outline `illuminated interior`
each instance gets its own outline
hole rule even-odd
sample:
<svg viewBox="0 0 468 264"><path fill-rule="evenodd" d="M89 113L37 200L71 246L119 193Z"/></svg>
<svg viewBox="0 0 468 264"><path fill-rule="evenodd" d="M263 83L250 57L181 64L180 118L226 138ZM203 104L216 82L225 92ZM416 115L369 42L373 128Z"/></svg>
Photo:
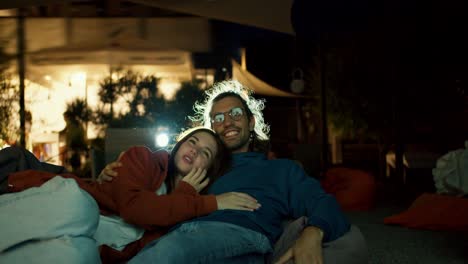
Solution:
<svg viewBox="0 0 468 264"><path fill-rule="evenodd" d="M99 82L109 76L109 65L99 64L91 64L87 65L60 65L32 66L28 69L28 73L26 81L25 98L26 109L32 113L32 120L29 133L27 133L27 148L34 152L42 160L46 160L51 163L60 164L58 157L60 147L65 144L59 140L59 132L64 129L66 125L63 115L66 109L66 104L77 98L85 99L87 103L92 109L96 109L99 103L98 92L100 88ZM191 65L185 66L177 66L134 65L126 68L145 75L154 75L159 78L158 90L167 100L171 100L181 86L181 82L192 79ZM123 102L117 101L113 108L116 113L125 113L129 110ZM89 140L97 137L97 128L90 124L87 128L87 136ZM213 71L209 71L205 76L193 76L193 78L205 78L209 86L214 80Z"/></svg>

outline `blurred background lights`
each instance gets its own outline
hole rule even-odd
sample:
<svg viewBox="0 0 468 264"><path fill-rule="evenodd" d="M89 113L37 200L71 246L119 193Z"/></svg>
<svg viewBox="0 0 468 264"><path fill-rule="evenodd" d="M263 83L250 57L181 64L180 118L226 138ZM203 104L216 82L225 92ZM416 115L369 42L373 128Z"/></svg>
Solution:
<svg viewBox="0 0 468 264"><path fill-rule="evenodd" d="M156 145L160 147L166 147L168 145L169 141L169 137L167 133L157 133L155 137L156 141Z"/></svg>

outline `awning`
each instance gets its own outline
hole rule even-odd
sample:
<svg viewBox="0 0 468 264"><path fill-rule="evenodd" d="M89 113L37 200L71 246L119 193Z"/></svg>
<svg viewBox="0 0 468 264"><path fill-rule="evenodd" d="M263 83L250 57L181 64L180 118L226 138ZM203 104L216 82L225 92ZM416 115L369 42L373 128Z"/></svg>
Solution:
<svg viewBox="0 0 468 264"><path fill-rule="evenodd" d="M204 17L267 29L288 34L295 34L291 23L290 14L293 0L239 0L224 0L220 1L212 0L186 0L182 1L166 0L131 0L131 2L139 3L179 12L192 14Z"/></svg>
<svg viewBox="0 0 468 264"><path fill-rule="evenodd" d="M269 0L224 0L220 1L212 0L186 0L182 1L166 0L129 0L132 2L152 6L163 9L215 19L256 27L293 35L294 31L291 23L290 14L293 0L277 0L273 1ZM14 1L0 1L0 9L14 8L43 5L54 3L62 3L66 1L71 2L71 0L18 0Z"/></svg>
<svg viewBox="0 0 468 264"><path fill-rule="evenodd" d="M292 93L286 92L272 86L258 78L248 71L243 69L235 60L232 60L232 78L238 81L251 89L257 94L267 96L285 97L296 98L303 98L304 96Z"/></svg>
<svg viewBox="0 0 468 264"><path fill-rule="evenodd" d="M14 1L0 1L0 9L9 9L25 7L36 6L45 5L50 4L67 2L71 2L73 0L16 0Z"/></svg>
<svg viewBox="0 0 468 264"><path fill-rule="evenodd" d="M121 65L168 65L181 66L186 65L191 66L190 52L179 50L168 50L145 47L136 45L132 46L121 46L115 47L107 45L69 45L60 47L44 49L35 52L31 52L27 55L31 63L35 65L80 64L98 64Z"/></svg>

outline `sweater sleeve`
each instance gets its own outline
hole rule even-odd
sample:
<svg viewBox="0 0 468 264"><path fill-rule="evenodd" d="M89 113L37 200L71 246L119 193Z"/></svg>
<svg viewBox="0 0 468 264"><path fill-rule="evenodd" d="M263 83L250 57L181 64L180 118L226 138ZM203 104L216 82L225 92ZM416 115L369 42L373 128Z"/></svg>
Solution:
<svg viewBox="0 0 468 264"><path fill-rule="evenodd" d="M8 179L8 192L18 192L34 187L38 187L46 182L56 176L60 176L64 178L72 178L76 180L79 184L83 182L78 178L73 175L65 173L58 175L54 173L50 172L35 170L26 170L22 171L11 173Z"/></svg>
<svg viewBox="0 0 468 264"><path fill-rule="evenodd" d="M216 198L212 195L200 195L195 192L186 191L188 192L179 191L166 195L158 195L154 192L164 179L167 172L167 153L161 154L153 153L148 149L144 147L134 147L125 152L120 161L123 166L117 169L118 177L112 181L111 195L117 206L117 210L122 218L129 222L143 227L147 229L151 229L158 226L170 226L185 220L200 216L205 215L217 209ZM189 186L182 186L186 188L192 188Z"/></svg>
<svg viewBox="0 0 468 264"><path fill-rule="evenodd" d="M350 227L350 225L347 219L341 210L339 205L334 197L326 193L321 187L320 183L315 179L307 175L302 168L294 164L291 169L290 173L289 182L290 194L289 201L291 213L293 217L297 218L301 216L308 216L308 226L315 226L321 229L324 233L323 242L332 241L338 238L348 231Z"/></svg>

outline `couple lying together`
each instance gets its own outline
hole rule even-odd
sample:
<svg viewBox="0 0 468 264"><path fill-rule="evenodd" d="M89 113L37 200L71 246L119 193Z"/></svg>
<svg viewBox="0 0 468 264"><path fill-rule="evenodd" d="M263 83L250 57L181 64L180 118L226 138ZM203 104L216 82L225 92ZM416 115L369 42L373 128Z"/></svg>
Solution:
<svg viewBox="0 0 468 264"><path fill-rule="evenodd" d="M334 198L323 191L318 181L308 176L296 162L284 159L268 160L262 151L268 139L268 127L262 118L263 101L254 99L248 89L235 81L222 81L206 92L207 98L203 104L196 104L199 119L205 126L190 129L183 133L170 153L164 150L153 152L144 147L134 147L124 152L116 163L109 164L100 176L104 181L90 183L65 172L63 168L40 162L27 151L17 148L8 148L0 151L0 237L0 263L62 263L259 263L271 262L282 263L367 263L367 255L364 239L357 228L350 225ZM281 253L272 258L272 251L277 249L278 240L283 232L283 221L302 217L303 221L295 237L286 238Z"/></svg>

